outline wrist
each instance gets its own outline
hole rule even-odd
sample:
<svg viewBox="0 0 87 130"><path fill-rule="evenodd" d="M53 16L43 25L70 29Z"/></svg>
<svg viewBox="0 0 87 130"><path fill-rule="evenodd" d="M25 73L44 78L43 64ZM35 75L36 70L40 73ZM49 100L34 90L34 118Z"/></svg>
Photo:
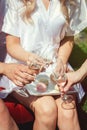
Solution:
<svg viewBox="0 0 87 130"><path fill-rule="evenodd" d="M6 63L0 63L0 74L4 74L5 73Z"/></svg>
<svg viewBox="0 0 87 130"><path fill-rule="evenodd" d="M60 57L58 57L57 62L57 63L60 62L65 66L67 66L67 61L64 61L64 59Z"/></svg>
<svg viewBox="0 0 87 130"><path fill-rule="evenodd" d="M67 64L67 60L63 57L65 56L58 56L58 59L56 60L61 60L63 64Z"/></svg>
<svg viewBox="0 0 87 130"><path fill-rule="evenodd" d="M26 64L29 65L30 64L32 60L31 59L31 53L28 53L27 56L26 60Z"/></svg>
<svg viewBox="0 0 87 130"><path fill-rule="evenodd" d="M76 73L78 80L78 81L82 81L83 80L85 75L84 71L81 70L81 68L77 70Z"/></svg>

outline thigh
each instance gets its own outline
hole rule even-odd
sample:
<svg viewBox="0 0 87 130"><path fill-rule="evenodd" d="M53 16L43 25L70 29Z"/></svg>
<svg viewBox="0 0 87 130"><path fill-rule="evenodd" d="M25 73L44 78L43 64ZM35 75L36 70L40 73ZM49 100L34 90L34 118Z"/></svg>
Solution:
<svg viewBox="0 0 87 130"><path fill-rule="evenodd" d="M64 101L61 97L59 97L55 99L57 106L59 109L60 110L64 110L62 111L67 110L76 109L76 95L74 94L70 95L66 95L69 96L69 100ZM71 100L70 101L70 99L71 99ZM63 104L64 104L64 105L63 106Z"/></svg>
<svg viewBox="0 0 87 130"><path fill-rule="evenodd" d="M12 130L10 129L15 130L19 130L15 122L11 116L6 106L5 107L5 102L4 104L3 100L0 99L0 130Z"/></svg>
<svg viewBox="0 0 87 130"><path fill-rule="evenodd" d="M61 98L61 97L56 99L56 103L58 108L58 119L63 119L64 117L67 118L72 118L75 113L77 116L76 102L76 95L69 95L73 97L73 100L70 102L67 101L65 104L64 102Z"/></svg>
<svg viewBox="0 0 87 130"><path fill-rule="evenodd" d="M57 124L60 130L66 129L67 130L80 130L79 122L78 117L78 115L76 107L76 99L74 95L72 95L73 97L73 101L69 103L66 103L64 107L63 107L62 103L63 105L63 101L60 99L62 98L56 99L56 101L58 109L58 116L57 114L58 118Z"/></svg>
<svg viewBox="0 0 87 130"><path fill-rule="evenodd" d="M30 108L34 113L35 106L39 111L39 108L43 107L41 108L45 109L46 108L47 110L48 107L52 107L51 108L55 106L57 109L56 104L54 98L51 96L37 96L39 97L35 96L29 95L29 97L24 97L15 92L14 92L10 95L12 96L18 100L19 102L28 108Z"/></svg>

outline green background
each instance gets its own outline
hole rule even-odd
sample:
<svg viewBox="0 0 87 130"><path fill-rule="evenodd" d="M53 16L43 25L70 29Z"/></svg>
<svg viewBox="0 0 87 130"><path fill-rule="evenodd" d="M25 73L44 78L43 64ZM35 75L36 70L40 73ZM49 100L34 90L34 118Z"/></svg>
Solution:
<svg viewBox="0 0 87 130"><path fill-rule="evenodd" d="M72 66L75 70L77 70L87 58L87 28L80 33L80 34L75 36L75 44L71 55L69 61ZM79 117L80 124L81 126L81 130L87 130L87 76L81 83L83 87L83 90L84 88L86 94L85 95L83 99L80 104L77 104L78 113Z"/></svg>

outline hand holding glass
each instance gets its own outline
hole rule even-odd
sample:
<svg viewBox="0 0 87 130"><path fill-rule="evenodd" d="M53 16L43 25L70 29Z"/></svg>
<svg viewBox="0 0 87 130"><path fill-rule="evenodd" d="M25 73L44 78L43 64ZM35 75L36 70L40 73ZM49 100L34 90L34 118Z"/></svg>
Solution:
<svg viewBox="0 0 87 130"><path fill-rule="evenodd" d="M57 70L53 72L50 77L53 82L57 84L58 87L60 87L61 99L63 100L62 104L61 104L64 109L73 109L75 107L73 103L73 96L68 94L63 91L63 89L65 85L67 82L67 77L66 77L64 65L61 59L59 59L58 63L57 61L58 66L57 64L58 69L55 69Z"/></svg>

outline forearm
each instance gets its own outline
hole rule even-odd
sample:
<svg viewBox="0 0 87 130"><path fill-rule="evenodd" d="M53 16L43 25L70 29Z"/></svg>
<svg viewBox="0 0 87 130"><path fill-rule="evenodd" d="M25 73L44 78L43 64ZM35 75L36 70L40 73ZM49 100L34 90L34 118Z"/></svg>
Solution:
<svg viewBox="0 0 87 130"><path fill-rule="evenodd" d="M85 61L79 69L77 70L80 80L83 80L87 75L87 58Z"/></svg>
<svg viewBox="0 0 87 130"><path fill-rule="evenodd" d="M72 37L66 37L61 43L61 45L58 52L58 58L62 59L63 63L66 64L67 63L73 48L74 43L72 42L74 42L74 38Z"/></svg>
<svg viewBox="0 0 87 130"><path fill-rule="evenodd" d="M27 61L29 56L29 52L25 51L20 45L13 45L12 47L10 46L11 47L7 49L7 52L14 58L20 61L25 62Z"/></svg>
<svg viewBox="0 0 87 130"><path fill-rule="evenodd" d="M7 52L14 58L23 62L26 62L28 60L29 54L29 53L22 48L20 44L20 39L16 37L8 35L6 37L6 42Z"/></svg>

